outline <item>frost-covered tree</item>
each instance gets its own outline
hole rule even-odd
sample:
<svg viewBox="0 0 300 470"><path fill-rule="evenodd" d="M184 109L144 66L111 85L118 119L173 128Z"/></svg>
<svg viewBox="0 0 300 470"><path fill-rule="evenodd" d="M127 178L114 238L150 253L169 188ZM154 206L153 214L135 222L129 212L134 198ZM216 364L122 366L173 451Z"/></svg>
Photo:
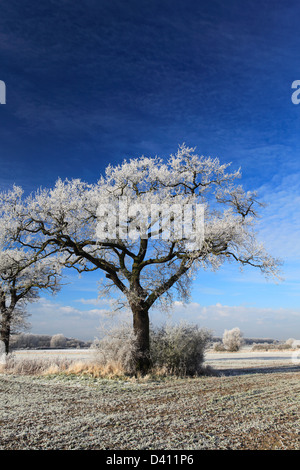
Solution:
<svg viewBox="0 0 300 470"><path fill-rule="evenodd" d="M109 164L105 173L96 184L88 184L78 179L58 181L53 189L41 189L21 203L19 209L23 214L23 226L19 233L19 242L40 249L55 245L67 256L65 266L76 268L79 272L100 270L104 273L103 290L106 294L114 289L120 294L120 301L131 309L133 317L133 330L137 337L138 349L137 363L140 370L146 371L149 366L149 312L154 305L171 306L175 295L186 301L189 297L190 284L198 269L217 269L227 261L233 261L242 266L248 265L258 268L266 275L276 276L278 272L278 261L268 254L257 240L253 224L259 204L255 192L246 192L235 182L241 176L240 171L228 172L229 164L221 164L218 159L208 158L196 154L195 150L184 145L167 160L143 157L126 161L114 167ZM204 211L198 213L195 208L201 207Z"/></svg>
<svg viewBox="0 0 300 470"><path fill-rule="evenodd" d="M239 328L237 327L234 328L230 330L225 329L223 336L223 344L226 350L233 352L239 351L243 343L243 335Z"/></svg>
<svg viewBox="0 0 300 470"><path fill-rule="evenodd" d="M36 259L36 253L26 251L22 249L16 249L14 250L7 250L0 252L0 339L4 342L6 354L9 352L9 343L11 334L16 333L19 328L24 326L24 321L27 316L26 305L38 299L41 290L47 290L53 293L59 289L59 281L60 268L57 262L49 257L41 259Z"/></svg>
<svg viewBox="0 0 300 470"><path fill-rule="evenodd" d="M62 266L56 253L57 249L52 247L48 244L35 249L26 243L26 248L18 240L20 228L23 223L23 215L20 209L20 199L22 195L20 188L15 187L12 191L0 194L0 340L5 344L5 352L9 353L10 336L27 326L26 319L28 315L26 309L27 304L38 299L41 290L47 290L53 293L57 292L60 288L59 284Z"/></svg>
<svg viewBox="0 0 300 470"><path fill-rule="evenodd" d="M66 347L67 341L66 337L62 334L56 334L51 337L50 343L50 347L55 348L64 348Z"/></svg>

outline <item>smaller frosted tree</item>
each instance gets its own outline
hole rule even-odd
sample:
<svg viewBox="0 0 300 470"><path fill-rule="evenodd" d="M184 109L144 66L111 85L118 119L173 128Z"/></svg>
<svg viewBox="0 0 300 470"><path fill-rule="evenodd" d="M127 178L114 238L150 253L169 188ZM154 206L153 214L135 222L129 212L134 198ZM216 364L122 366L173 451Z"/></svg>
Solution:
<svg viewBox="0 0 300 470"><path fill-rule="evenodd" d="M238 351L241 347L243 343L243 336L239 328L238 329L237 327L230 330L225 330L223 336L223 344L227 351L233 352Z"/></svg>
<svg viewBox="0 0 300 470"><path fill-rule="evenodd" d="M52 257L39 258L35 252L26 252L22 249L11 249L0 252L0 340L4 342L6 355L8 354L10 338L14 327L24 325L24 320L27 316L26 309L27 304L38 299L41 290L46 290L54 293L59 290L60 267L57 259Z"/></svg>
<svg viewBox="0 0 300 470"><path fill-rule="evenodd" d="M38 299L41 290L56 293L60 288L60 282L62 266L62 255L50 244L44 249L43 245L36 249L30 244L18 240L24 219L24 215L21 209L21 201L23 193L21 188L14 186L11 191L0 193L0 340L4 343L6 355L9 351L9 344L11 335L24 327L27 315L26 308L27 304Z"/></svg>
<svg viewBox="0 0 300 470"><path fill-rule="evenodd" d="M55 334L57 335L53 335L50 342L50 347L53 348L65 348L67 343L66 337L62 334Z"/></svg>

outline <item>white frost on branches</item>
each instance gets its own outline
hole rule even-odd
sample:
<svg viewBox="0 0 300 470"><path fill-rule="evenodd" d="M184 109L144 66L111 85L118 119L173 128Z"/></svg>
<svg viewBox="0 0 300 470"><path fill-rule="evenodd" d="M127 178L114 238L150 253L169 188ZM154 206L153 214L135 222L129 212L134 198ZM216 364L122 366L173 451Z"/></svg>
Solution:
<svg viewBox="0 0 300 470"><path fill-rule="evenodd" d="M151 158L143 157L126 161L116 166L109 165L104 175L94 184L87 184L78 179L63 181L59 179L53 189L42 189L22 201L21 189L16 188L9 194L0 196L2 200L7 198L7 207L13 208L16 220L22 219L22 226L15 232L14 218L5 217L10 234L17 233L16 238L21 247L30 247L41 253L56 247L64 258L64 265L80 272L101 269L105 274L105 289L109 291L114 288L132 308L138 305L149 308L158 300L171 305L175 292L183 299L188 299L192 279L200 268L218 270L225 261L237 262L241 267L251 265L261 270L264 274L275 278L279 276L279 261L273 258L256 239L255 225L256 211L260 205L255 192L246 192L235 181L241 177L240 170L232 172L228 171L230 164L221 164L217 158L199 156L193 149L183 145L166 161L157 157ZM168 239L153 236L163 232L158 227L158 218L150 219L146 217L153 205L161 205L186 207L190 204L201 204L204 208L204 240L191 246L188 239L175 237L176 231ZM101 217L106 219L109 226L116 228L115 238L98 239L97 228ZM145 208L145 213L118 213L120 198L125 198L129 209L138 204ZM127 238L123 234L128 227L138 229L147 237ZM108 213L99 213L99 205L109 207ZM0 229L0 243L6 245L5 237Z"/></svg>
<svg viewBox="0 0 300 470"><path fill-rule="evenodd" d="M55 294L60 288L59 282L63 265L57 253L57 248L41 246L38 250L29 243L33 236L23 231L25 218L24 205L22 199L22 190L18 187L14 186L10 192L0 194L0 333L1 339L5 344L8 352L10 334L20 328L28 327L25 318L28 316L25 308L28 303L37 299L41 290L48 290ZM20 234L24 235L21 241Z"/></svg>

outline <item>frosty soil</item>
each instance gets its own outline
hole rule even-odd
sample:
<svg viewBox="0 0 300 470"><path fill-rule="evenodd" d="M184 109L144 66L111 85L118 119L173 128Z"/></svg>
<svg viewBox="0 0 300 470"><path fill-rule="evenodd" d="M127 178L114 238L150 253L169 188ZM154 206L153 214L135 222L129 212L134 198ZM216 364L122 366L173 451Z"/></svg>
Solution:
<svg viewBox="0 0 300 470"><path fill-rule="evenodd" d="M1 434L0 450L52 449L113 450L160 450L233 449L300 449L300 367L268 363L262 374L252 369L250 374L235 369L238 375L176 379L163 379L144 381L109 380L63 375L47 377L0 375Z"/></svg>

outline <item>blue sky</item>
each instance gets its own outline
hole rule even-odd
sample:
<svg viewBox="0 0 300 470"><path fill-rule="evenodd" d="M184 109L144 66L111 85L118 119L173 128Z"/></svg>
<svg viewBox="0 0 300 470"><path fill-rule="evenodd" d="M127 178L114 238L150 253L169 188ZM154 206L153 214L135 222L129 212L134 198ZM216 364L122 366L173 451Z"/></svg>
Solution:
<svg viewBox="0 0 300 470"><path fill-rule="evenodd" d="M29 192L40 186L52 186L58 178L80 178L89 182L95 182L108 163L119 163L125 158L143 155L166 157L184 142L203 155L217 157L223 162L232 162L232 169L242 168L242 183L246 189L256 189L268 206L261 214L259 235L273 255L283 258L284 282L277 285L267 281L257 272L246 270L242 275L234 265L224 267L217 273L199 273L193 289L191 305L187 308L178 303L174 308L174 320L184 318L214 330L220 336L226 328L240 327L246 336L285 339L291 337L300 338L299 268L300 212L300 106L292 103L292 81L300 79L299 3L294 1L182 0L138 1L102 0L19 2L12 0L1 4L0 27L0 79L6 83L6 105L0 105L0 189L8 189L14 182ZM97 278L91 274L79 278L73 273L68 273L71 282L54 298L46 296L30 308L32 333L61 333L92 340L108 305L105 300L97 301ZM154 310L151 318L158 321L160 317Z"/></svg>

